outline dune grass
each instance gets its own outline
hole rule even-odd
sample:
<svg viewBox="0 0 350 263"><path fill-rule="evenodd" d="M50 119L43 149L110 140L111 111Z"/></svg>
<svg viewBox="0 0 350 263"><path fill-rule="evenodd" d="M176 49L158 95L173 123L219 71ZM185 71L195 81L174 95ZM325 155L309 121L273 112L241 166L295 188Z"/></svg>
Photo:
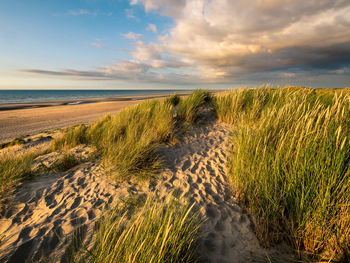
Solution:
<svg viewBox="0 0 350 263"><path fill-rule="evenodd" d="M60 150L64 149L65 150L70 149L81 144L87 143L86 133L87 129L87 125L81 124L83 125L78 125L66 128L63 133L63 136L52 141L52 151Z"/></svg>
<svg viewBox="0 0 350 263"><path fill-rule="evenodd" d="M132 176L135 178L149 178L155 175L157 171L161 166L161 161L156 152L156 148L160 144L172 141L174 137L175 123L177 120L173 118L174 106L181 102L180 97L175 94L162 101L158 100L146 101L132 107L126 108L116 115L110 116L106 116L95 122L89 125L78 125L65 129L62 137L53 140L51 149L40 152L34 152L22 155L4 154L0 155L0 199L2 199L9 189L18 184L22 180L32 175L30 168L32 161L38 156L57 150L68 150L81 144L90 144L95 146L98 150L95 157L100 159L107 172L117 179L126 179ZM210 92L196 91L182 107L188 116L197 116L201 107L210 96ZM66 156L62 165L62 169L70 167L76 163L70 156ZM198 106L189 109L191 100ZM187 117L183 119L191 119Z"/></svg>
<svg viewBox="0 0 350 263"><path fill-rule="evenodd" d="M96 233L93 245L90 249L86 247L83 241L84 232L78 231L73 239L71 245L66 249L65 257L67 262L97 262L102 263L123 262L127 263L136 262L144 263L155 262L196 262L195 255L195 242L200 224L198 217L198 213L192 211L192 207L185 203L181 203L170 195L166 200L160 200L153 195L147 197L137 196L133 195L123 199L121 203L115 208L104 214L97 224Z"/></svg>
<svg viewBox="0 0 350 263"><path fill-rule="evenodd" d="M174 93L174 94L168 97L164 100L166 104L167 103L170 104L174 106L177 106L179 103L181 99L180 98L178 94L176 93Z"/></svg>
<svg viewBox="0 0 350 263"><path fill-rule="evenodd" d="M194 92L178 103L177 111L178 119L181 121L188 122L186 123L192 124L196 123L199 119L201 110L206 104L211 104L211 103L213 96L211 92L210 91L196 90Z"/></svg>
<svg viewBox="0 0 350 263"><path fill-rule="evenodd" d="M48 152L48 149L43 151L35 152L31 152L24 154L20 154L16 155L10 154L5 155L5 154L0 155L0 212L4 209L2 199L8 194L10 189L15 186L19 184L22 180L28 178L32 176L31 167L32 162L35 158Z"/></svg>
<svg viewBox="0 0 350 263"><path fill-rule="evenodd" d="M193 257L194 243L198 228L198 222L195 214L191 212L192 207L186 205L182 205L173 199L165 200L158 200L151 196L146 201L143 207L129 218L126 213L121 213L117 210L106 214L100 222L97 232L97 236L95 244L92 250L88 254L89 258L88 262L97 262L101 263L106 262L146 262L195 262Z"/></svg>
<svg viewBox="0 0 350 263"><path fill-rule="evenodd" d="M88 126L81 125L67 130L62 138L53 141L53 149L71 148L79 144L84 143L95 145L98 149L102 164L107 172L117 179L127 179L132 175L138 178L145 178L153 175L160 166L160 161L155 151L156 147L160 144L171 140L173 135L174 127L174 120L172 114L172 105L160 101L155 100L144 102L132 107L126 108L119 113L113 116L106 116Z"/></svg>
<svg viewBox="0 0 350 263"><path fill-rule="evenodd" d="M213 95L208 91L197 90L183 100L175 94L167 98L163 101L155 100L143 102L135 106L124 109L119 113L113 116L106 116L88 126L82 125L67 129L62 138L58 139L53 142L53 149L55 150L64 148L68 149L82 143L88 143L96 146L100 154L102 164L107 172L117 179L140 178L149 178L153 176L161 166L161 161L156 153L156 148L163 143L170 142L174 139L175 121L193 123L198 121L200 111L203 106L211 101ZM173 114L173 107L177 105L178 111L178 120L174 119Z"/></svg>
<svg viewBox="0 0 350 263"><path fill-rule="evenodd" d="M215 106L219 120L233 124L233 134L231 140L233 151L229 154L228 167L229 174L234 189L255 218L255 228L259 238L265 245L287 239L298 251L304 251L310 256L336 260L349 259L350 235L350 121L350 95L332 92L324 92L301 88L263 89L244 89L233 91L228 94L216 97Z"/></svg>
<svg viewBox="0 0 350 263"><path fill-rule="evenodd" d="M0 143L0 149L1 149L12 146L17 145L22 145L26 142L30 141L29 139L25 140L23 138L23 136L21 137L16 138L9 142Z"/></svg>

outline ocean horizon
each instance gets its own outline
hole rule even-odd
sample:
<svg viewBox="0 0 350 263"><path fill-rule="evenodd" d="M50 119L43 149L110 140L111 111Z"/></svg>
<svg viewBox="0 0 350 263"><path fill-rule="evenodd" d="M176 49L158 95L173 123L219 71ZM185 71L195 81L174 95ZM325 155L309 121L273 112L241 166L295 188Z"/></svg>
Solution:
<svg viewBox="0 0 350 263"><path fill-rule="evenodd" d="M166 95L176 93L190 92L192 90L176 90L164 89L160 90L0 90L0 105L9 104L14 104L51 101L68 100L78 100L82 99L103 98L123 97L136 96L162 95Z"/></svg>

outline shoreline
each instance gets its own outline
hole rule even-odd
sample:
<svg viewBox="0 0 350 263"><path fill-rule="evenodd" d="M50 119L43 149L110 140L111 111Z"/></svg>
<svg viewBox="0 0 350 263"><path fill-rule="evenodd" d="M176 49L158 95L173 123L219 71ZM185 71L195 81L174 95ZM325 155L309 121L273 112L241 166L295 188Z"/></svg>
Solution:
<svg viewBox="0 0 350 263"><path fill-rule="evenodd" d="M23 103L16 103L0 104L0 112L5 111L23 109L30 109L50 107L57 106L61 106L78 105L95 103L100 102L108 102L129 101L142 100L158 98L162 98L171 95L171 93L168 94L152 95L125 96L119 97L93 98L81 99L59 100L36 101ZM187 93L183 92L177 95L182 96L189 94L190 92Z"/></svg>
<svg viewBox="0 0 350 263"><path fill-rule="evenodd" d="M100 118L108 114L114 114L125 108L139 103L143 101L151 99L164 98L170 95L151 95L147 96L133 96L113 98L102 98L78 100L72 100L48 102L37 102L33 103L0 105L0 143L5 143L21 136L35 135L44 131L49 131L68 127L81 124L87 124ZM182 93L181 96L186 94Z"/></svg>

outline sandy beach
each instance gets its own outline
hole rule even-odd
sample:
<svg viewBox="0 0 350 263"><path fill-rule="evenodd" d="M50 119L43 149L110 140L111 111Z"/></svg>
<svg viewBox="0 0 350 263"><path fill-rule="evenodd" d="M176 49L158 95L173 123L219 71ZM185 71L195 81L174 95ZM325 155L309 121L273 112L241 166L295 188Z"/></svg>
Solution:
<svg viewBox="0 0 350 263"><path fill-rule="evenodd" d="M65 101L42 102L22 104L18 104L0 105L0 142L5 142L24 135L30 135L44 131L67 127L72 125L85 124L95 120L107 114L114 114L126 107L131 106L148 99L165 97L163 95L156 96L141 96L118 98L92 99L83 100Z"/></svg>
<svg viewBox="0 0 350 263"><path fill-rule="evenodd" d="M91 245L92 236L96 221L103 212L131 192L138 195L147 195L154 193L161 198L165 198L173 189L178 189L180 199L191 196L191 201L199 212L204 221L201 230L199 248L201 259L207 262L250 262L254 259L263 259L266 253L275 255L276 251L269 251L262 248L254 234L249 217L240 207L233 196L227 180L225 167L227 140L230 127L212 120L208 124L191 129L182 142L175 147L165 147L159 150L165 161L165 168L161 174L161 179L156 186L149 183L141 185L126 183L116 184L104 175L103 171L98 165L88 162L64 173L43 175L19 188L13 198L14 206L0 221L0 233L5 237L0 247L0 252L3 256L3 260L10 262L21 262L27 259L38 260L49 257L55 261L60 261L65 255L65 248L69 243L69 239L77 229L83 228L86 233L84 241L87 246ZM48 163L54 159L50 153L46 159ZM87 151L82 149L76 152L82 152Z"/></svg>

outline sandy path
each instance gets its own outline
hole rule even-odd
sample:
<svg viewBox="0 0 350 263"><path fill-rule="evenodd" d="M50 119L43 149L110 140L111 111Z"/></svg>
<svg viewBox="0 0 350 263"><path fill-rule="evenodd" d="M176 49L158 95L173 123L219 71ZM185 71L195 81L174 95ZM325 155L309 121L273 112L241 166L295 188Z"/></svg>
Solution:
<svg viewBox="0 0 350 263"><path fill-rule="evenodd" d="M76 229L82 229L87 233L83 243L89 246L95 224L102 213L114 204L120 203L120 198L128 196L130 192L134 194L148 194L155 191L159 197L168 196L172 191L181 198L190 200L196 204L196 208L205 221L200 229L199 250L199 256L202 262L268 262L267 257L279 258L279 262L291 262L282 259L283 251L279 253L272 250L266 250L261 247L253 231L250 218L241 208L234 198L226 176L225 164L226 160L225 152L228 142L230 127L216 122L211 116L206 116L209 122L204 125L196 126L190 129L178 145L171 147L164 147L159 151L164 158L166 167L162 173L158 184L131 185L127 183L116 184L106 177L99 167L91 163L82 164L65 173L44 175L25 183L15 191L13 199L13 209L0 219L0 262L31 262L42 258L49 259L53 262L60 261L65 255L65 249Z"/></svg>
<svg viewBox="0 0 350 263"><path fill-rule="evenodd" d="M38 133L45 130L50 130L58 128L62 128L74 125L91 122L107 114L113 114L128 106L134 105L140 102L140 100L135 101L117 101L99 102L87 104L75 105L53 106L44 108L22 109L0 111L0 142L7 141L23 135Z"/></svg>
<svg viewBox="0 0 350 263"><path fill-rule="evenodd" d="M65 173L44 175L26 183L16 191L13 209L0 219L0 262L31 262L43 259L48 259L52 262L60 261L64 256L65 249L70 242L70 238L78 228L83 229L86 234L84 240L87 246L90 242L92 231L97 220L103 211L109 207L120 197L128 195L129 187L115 184L104 176L100 168L91 163L87 163Z"/></svg>
<svg viewBox="0 0 350 263"><path fill-rule="evenodd" d="M230 130L228 126L216 122L212 122L206 125L193 128L184 139L183 142L176 147L167 148L162 151L167 160L168 169L164 174L163 182L158 185L161 197L166 195L170 189L175 189L180 193L181 197L188 198L195 202L204 220L206 220L201 229L201 237L199 243L199 254L203 262L250 262L258 260L266 260L266 251L261 248L255 235L252 229L251 222L248 216L240 207L233 197L226 175L225 163L226 161L225 151Z"/></svg>

